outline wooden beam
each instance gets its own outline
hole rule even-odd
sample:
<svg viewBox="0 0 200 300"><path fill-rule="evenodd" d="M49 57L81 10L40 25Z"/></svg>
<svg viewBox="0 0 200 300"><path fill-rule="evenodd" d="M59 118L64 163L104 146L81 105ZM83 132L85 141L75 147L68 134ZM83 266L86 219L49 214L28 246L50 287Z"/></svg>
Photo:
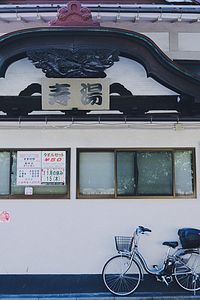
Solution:
<svg viewBox="0 0 200 300"><path fill-rule="evenodd" d="M149 111L154 110L166 112L173 110L184 116L193 116L200 115L200 104L195 103L193 98L188 97L184 96L180 96L180 100L177 102L177 96L110 96L110 111L117 111L121 112L125 115L136 116L141 116L145 115ZM9 116L26 116L33 111L37 111L42 112L41 96L0 96L0 111L4 112ZM85 115L88 111L82 111L74 109L75 110L61 110L67 115L72 115L81 116Z"/></svg>

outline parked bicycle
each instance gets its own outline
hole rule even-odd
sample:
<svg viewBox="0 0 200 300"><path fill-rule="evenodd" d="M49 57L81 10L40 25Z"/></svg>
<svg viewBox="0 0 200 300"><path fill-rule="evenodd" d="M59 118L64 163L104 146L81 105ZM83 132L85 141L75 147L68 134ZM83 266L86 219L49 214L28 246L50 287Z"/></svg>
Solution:
<svg viewBox="0 0 200 300"><path fill-rule="evenodd" d="M118 296L125 296L134 292L140 284L140 281L144 279L144 270L149 274L155 275L156 279L163 282L168 286L175 279L179 286L186 290L195 292L200 289L200 230L196 229L185 228L178 231L182 247L177 249L179 243L176 241L166 241L162 244L169 247L165 258L161 267L159 268L155 264L151 269L148 265L138 248L140 236L145 233L151 232L151 230L142 226L136 227L136 229L132 237L116 236L115 238L116 248L119 254L109 259L104 266L102 273L104 282L109 291ZM171 249L174 249L174 253L171 255Z"/></svg>

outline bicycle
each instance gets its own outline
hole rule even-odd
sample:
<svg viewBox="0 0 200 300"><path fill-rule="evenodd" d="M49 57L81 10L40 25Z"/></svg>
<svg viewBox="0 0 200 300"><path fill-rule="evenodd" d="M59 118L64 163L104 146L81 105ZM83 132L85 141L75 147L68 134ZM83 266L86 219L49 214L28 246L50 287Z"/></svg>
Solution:
<svg viewBox="0 0 200 300"><path fill-rule="evenodd" d="M109 259L104 265L102 273L104 283L109 291L118 296L127 296L134 292L144 278L144 270L149 274L155 275L156 279L163 282L168 286L175 279L179 286L188 291L193 291L195 295L195 292L200 289L200 253L199 248L194 248L188 249L180 248L176 249L179 243L176 241L166 241L162 244L169 247L161 267L159 268L155 264L151 269L138 249L139 240L141 235L151 231L151 230L142 226L138 226L134 232L133 237L116 236L115 239L116 248L119 254ZM174 253L170 254L170 249L174 249Z"/></svg>

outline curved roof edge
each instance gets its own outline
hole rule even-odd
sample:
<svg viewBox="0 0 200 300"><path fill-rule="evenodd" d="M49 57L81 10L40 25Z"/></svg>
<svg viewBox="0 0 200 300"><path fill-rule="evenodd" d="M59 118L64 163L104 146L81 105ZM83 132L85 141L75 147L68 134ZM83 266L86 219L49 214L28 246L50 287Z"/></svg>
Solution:
<svg viewBox="0 0 200 300"><path fill-rule="evenodd" d="M0 37L0 76L4 77L7 69L9 65L18 60L27 57L27 51L35 49L53 49L51 48L67 49L74 51L86 49L116 49L119 51L120 55L136 61L143 65L147 73L147 76L154 78L158 82L180 94L185 94L194 97L196 102L200 102L200 79L178 67L170 58L166 56L158 46L150 39L144 35L135 32L119 29L102 27L98 28L88 27L83 28L79 27L65 28L67 27L41 27L39 28L31 28L10 33Z"/></svg>

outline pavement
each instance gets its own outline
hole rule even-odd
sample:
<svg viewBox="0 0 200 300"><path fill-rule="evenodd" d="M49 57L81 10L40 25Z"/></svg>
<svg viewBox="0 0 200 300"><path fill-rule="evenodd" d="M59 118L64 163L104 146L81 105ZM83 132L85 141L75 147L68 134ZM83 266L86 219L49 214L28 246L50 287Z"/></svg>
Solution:
<svg viewBox="0 0 200 300"><path fill-rule="evenodd" d="M154 278L147 278L147 280L142 281L141 284L135 292L129 296L123 297L115 296L107 290L102 280L101 275L96 275L91 277L87 275L80 276L56 275L5 275L0 276L0 300L17 300L21 299L26 300L122 300L188 300L193 299L200 300L200 290L196 292L196 296L191 292L186 291L181 288L173 281L168 287L162 283L155 281Z"/></svg>
<svg viewBox="0 0 200 300"><path fill-rule="evenodd" d="M198 295L190 295L192 294L182 295L178 294L174 295L163 295L158 293L156 296L156 294L152 295L148 294L147 295L143 294L139 295L138 293L130 296L125 297L121 297L113 296L112 294L104 293L92 293L88 294L83 293L79 294L52 294L40 295L30 294L24 295L26 294L12 295L0 295L0 300L17 300L21 299L26 300L123 300L176 300L200 300L200 294Z"/></svg>

